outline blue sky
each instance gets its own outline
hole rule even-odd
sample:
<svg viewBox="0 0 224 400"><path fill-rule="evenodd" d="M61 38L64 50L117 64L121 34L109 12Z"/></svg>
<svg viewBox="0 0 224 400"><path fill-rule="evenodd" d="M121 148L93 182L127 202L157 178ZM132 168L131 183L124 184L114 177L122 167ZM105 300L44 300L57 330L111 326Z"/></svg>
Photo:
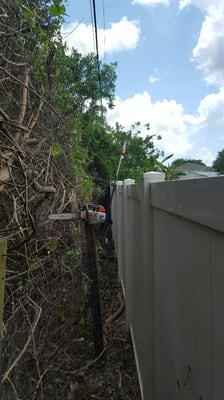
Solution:
<svg viewBox="0 0 224 400"><path fill-rule="evenodd" d="M224 149L224 4L223 0L104 0L105 8L105 31L103 16L103 0L96 0L101 58L104 59L104 51L106 46L106 62L118 61L117 73L118 77L117 81L115 109L107 114L111 125L118 121L127 128L135 121L150 122L152 133L162 134L162 141L156 144L167 154L174 153L174 158L181 157L193 157L202 158L207 164L211 164L218 151ZM67 15L64 32L69 34L81 19L82 21L78 28L67 37L67 46L76 48L83 53L94 50L89 0L68 0Z"/></svg>

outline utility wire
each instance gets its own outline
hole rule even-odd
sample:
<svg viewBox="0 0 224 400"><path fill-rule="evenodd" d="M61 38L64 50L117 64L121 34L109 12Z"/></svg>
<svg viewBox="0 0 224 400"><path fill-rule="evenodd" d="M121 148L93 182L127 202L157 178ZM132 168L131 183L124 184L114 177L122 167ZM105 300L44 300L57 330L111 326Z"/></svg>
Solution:
<svg viewBox="0 0 224 400"><path fill-rule="evenodd" d="M86 18L83 17L78 23L72 30L73 31L70 31L69 33L65 32L67 33L63 32L65 33L62 32L62 35L65 35L63 39L65 39L75 31L81 24L84 20Z"/></svg>
<svg viewBox="0 0 224 400"><path fill-rule="evenodd" d="M93 47L95 54L96 52L95 38L94 31L94 26L93 17L93 13L92 0L90 0L90 7L91 21L92 27L93 43Z"/></svg>
<svg viewBox="0 0 224 400"><path fill-rule="evenodd" d="M97 22L96 11L96 7L95 0L92 0L93 8L93 13L94 27L95 33L96 51L97 67L98 75L98 79L100 92L101 108L102 113L103 111L102 94L102 84L100 70L99 50L98 41L98 35Z"/></svg>
<svg viewBox="0 0 224 400"><path fill-rule="evenodd" d="M105 14L105 0L101 0L103 1L103 23L104 39L104 62L106 62L106 29Z"/></svg>

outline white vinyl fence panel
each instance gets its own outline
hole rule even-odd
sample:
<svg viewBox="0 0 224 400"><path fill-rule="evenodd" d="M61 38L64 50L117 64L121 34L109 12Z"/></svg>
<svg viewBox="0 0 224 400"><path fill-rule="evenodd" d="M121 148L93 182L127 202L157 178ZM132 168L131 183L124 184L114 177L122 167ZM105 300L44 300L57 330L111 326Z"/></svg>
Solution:
<svg viewBox="0 0 224 400"><path fill-rule="evenodd" d="M142 396L143 400L224 400L224 222L224 177L182 181L164 182L164 174L151 172L144 174L143 183L136 185L131 179L117 184L112 206L113 234L118 261L119 273L125 297L127 325L130 329L134 348Z"/></svg>

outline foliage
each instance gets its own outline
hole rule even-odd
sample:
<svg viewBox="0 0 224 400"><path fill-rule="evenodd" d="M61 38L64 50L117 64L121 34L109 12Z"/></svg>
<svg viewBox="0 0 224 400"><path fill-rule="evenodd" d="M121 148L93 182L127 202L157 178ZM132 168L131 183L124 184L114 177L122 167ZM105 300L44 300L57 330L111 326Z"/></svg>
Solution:
<svg viewBox="0 0 224 400"><path fill-rule="evenodd" d="M149 135L144 138L140 135L141 125L138 123L133 125L131 130L125 131L122 127L118 125L108 133L111 143L111 149L107 150L105 163L106 161L110 172L110 180L115 179L119 159L124 142L126 142L126 146L127 150L122 163L119 175L119 179L132 178L139 180L141 179L144 172L155 169L160 153L155 147L153 140L155 135Z"/></svg>
<svg viewBox="0 0 224 400"><path fill-rule="evenodd" d="M213 166L214 170L220 174L224 174L224 149L220 151L217 156L213 163Z"/></svg>
<svg viewBox="0 0 224 400"><path fill-rule="evenodd" d="M180 158L178 159L177 159L172 162L172 166L174 167L178 167L182 166L187 163L191 163L203 166L206 166L204 162L202 160L198 159L186 159Z"/></svg>
<svg viewBox="0 0 224 400"><path fill-rule="evenodd" d="M142 178L144 172L153 170L166 173L166 179L173 179L176 175L174 168L167 166L164 162L168 160L172 155L164 159L163 153L155 148L154 139L160 140L159 136L147 134L144 138L141 134L142 125L139 123L134 124L130 130L126 130L117 124L114 128L109 126L104 119L100 116L95 115L88 111L83 117L83 115L79 118L80 123L78 127L78 131L82 138L79 149L79 159L82 154L82 165L85 169L87 176L89 176L96 186L103 187L111 181L117 179L116 174L123 144L126 142L127 146L127 151L122 161L118 179L132 178L139 182ZM77 146L73 154L77 164ZM88 127L91 127L91 135L88 134ZM149 132L149 125L147 124Z"/></svg>
<svg viewBox="0 0 224 400"><path fill-rule="evenodd" d="M101 164L101 177L104 170L104 179L111 181L117 178L122 180L126 178L134 178L137 182L141 180L144 172L153 171L164 172L168 180L174 177L174 170L168 166L165 165L164 161L167 161L172 155L165 158L163 152L158 150L155 146L154 140L160 140L161 136L151 135L149 134L145 136L141 135L142 129L150 131L150 127L148 123L143 126L138 122L133 124L130 130L126 130L117 124L115 128L107 127L107 132L104 144L102 147ZM116 177L117 170L122 148L125 142L126 144L126 152L123 158L118 177Z"/></svg>

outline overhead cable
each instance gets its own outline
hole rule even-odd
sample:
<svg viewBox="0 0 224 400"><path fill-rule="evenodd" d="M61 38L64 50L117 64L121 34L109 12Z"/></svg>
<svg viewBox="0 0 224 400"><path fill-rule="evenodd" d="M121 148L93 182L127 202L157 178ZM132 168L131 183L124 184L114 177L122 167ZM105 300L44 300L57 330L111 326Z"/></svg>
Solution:
<svg viewBox="0 0 224 400"><path fill-rule="evenodd" d="M100 69L99 49L98 40L98 35L97 22L96 11L96 7L95 0L92 0L93 10L93 14L94 26L95 34L96 52L97 70L98 74L98 78L100 94L101 106L101 111L103 110L102 95L102 85Z"/></svg>

